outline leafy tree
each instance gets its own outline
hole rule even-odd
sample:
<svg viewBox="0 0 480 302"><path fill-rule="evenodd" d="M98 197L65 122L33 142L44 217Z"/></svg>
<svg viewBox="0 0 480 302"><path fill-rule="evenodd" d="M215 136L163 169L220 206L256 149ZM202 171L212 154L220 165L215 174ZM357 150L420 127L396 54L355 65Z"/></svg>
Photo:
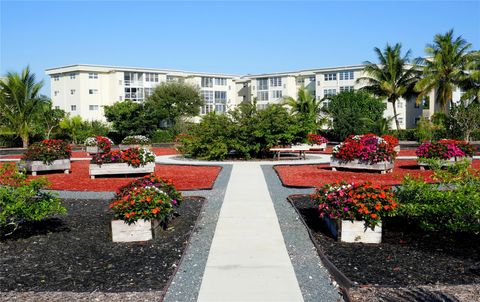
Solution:
<svg viewBox="0 0 480 302"><path fill-rule="evenodd" d="M68 114L60 123L60 128L66 132L71 138L73 143L76 144L78 143L78 135L81 130L83 121L81 117L77 115L72 117L71 118Z"/></svg>
<svg viewBox="0 0 480 302"><path fill-rule="evenodd" d="M111 122L114 129L119 132L120 135L124 137L130 135L149 135L150 131L154 131L156 129L155 125L150 125L146 119L145 114L145 110L141 104L126 99L125 101L116 103L110 106L104 106L104 113L107 121Z"/></svg>
<svg viewBox="0 0 480 302"><path fill-rule="evenodd" d="M371 123L375 124L376 123L383 118L383 114L386 108L386 104L379 99L372 96L367 92L361 91L347 91L330 97L330 101L326 109L327 112L332 119L333 133L342 140L352 134L363 134L372 131Z"/></svg>
<svg viewBox="0 0 480 302"><path fill-rule="evenodd" d="M427 57L423 62L423 78L416 84L415 88L419 93L416 101L419 102L432 91L435 91L436 102L442 106L444 112L447 112L447 105L452 103L453 90L460 85L465 76L464 72L468 61L467 51L473 46L460 36L454 38L453 29L442 35L442 34L435 35L433 44L428 44L425 50Z"/></svg>
<svg viewBox="0 0 480 302"><path fill-rule="evenodd" d="M472 132L476 129L480 129L480 103L472 103L467 105L460 103L461 104L454 105L450 111L450 115L446 118L446 127L451 137L463 139L468 141L470 138Z"/></svg>
<svg viewBox="0 0 480 302"><path fill-rule="evenodd" d="M408 50L402 57L401 50L401 44L398 43L393 46L387 44L383 52L375 46L374 50L379 60L379 64L372 63L368 61L365 62L366 66L364 70L366 76L357 79L357 83L365 81L367 85L361 88L377 96L385 99L392 104L393 108L395 121L397 130L400 129L396 107L396 102L403 97L407 99L413 93L413 89L418 79L418 73L415 67L406 67L410 60L409 58L412 51Z"/></svg>
<svg viewBox="0 0 480 302"><path fill-rule="evenodd" d="M298 89L297 100L292 97L285 97L282 103L290 107L292 113L296 115L299 121L303 123L306 128L310 129L310 132L314 132L318 128L321 126L321 120L317 119L321 111L321 105L322 105L320 100L316 100L315 96L310 94L308 90L303 87Z"/></svg>
<svg viewBox="0 0 480 302"><path fill-rule="evenodd" d="M65 118L66 114L64 110L52 108L52 104L51 100L47 99L42 105L43 105L39 113L38 121L39 125L43 131L41 132L45 133L45 138L49 139L52 131L56 128L60 126L60 122Z"/></svg>
<svg viewBox="0 0 480 302"><path fill-rule="evenodd" d="M145 106L146 117L153 127L154 124L159 128L166 125L169 125L174 127L178 120L185 117L190 117L197 116L203 103L199 90L197 87L188 84L177 82L171 82L167 83L162 83L154 89L153 94L146 99Z"/></svg>
<svg viewBox="0 0 480 302"><path fill-rule="evenodd" d="M43 103L39 93L43 85L43 81L37 82L35 74L30 72L28 65L20 74L13 72L8 72L5 80L0 81L0 110L2 113L2 125L5 130L9 130L18 135L22 140L24 149L29 143L29 135L32 131L38 111L42 109Z"/></svg>

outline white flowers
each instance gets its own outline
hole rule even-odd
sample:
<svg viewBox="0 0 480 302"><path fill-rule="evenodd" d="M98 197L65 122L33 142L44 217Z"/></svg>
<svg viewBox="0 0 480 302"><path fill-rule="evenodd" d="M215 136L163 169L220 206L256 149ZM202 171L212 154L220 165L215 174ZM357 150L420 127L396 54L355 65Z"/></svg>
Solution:
<svg viewBox="0 0 480 302"><path fill-rule="evenodd" d="M122 140L122 144L131 144L146 145L150 144L150 138L149 140L146 136L140 135L136 135L132 136L128 136L126 137Z"/></svg>

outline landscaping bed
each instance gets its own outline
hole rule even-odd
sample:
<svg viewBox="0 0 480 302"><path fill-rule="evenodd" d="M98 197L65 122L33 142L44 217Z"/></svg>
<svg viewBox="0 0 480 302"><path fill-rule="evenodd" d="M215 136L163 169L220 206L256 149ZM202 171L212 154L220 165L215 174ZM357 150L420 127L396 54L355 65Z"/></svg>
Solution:
<svg viewBox="0 0 480 302"><path fill-rule="evenodd" d="M374 285L382 287L401 287L438 284L445 285L459 285L470 284L477 288L480 284L480 235L470 235L426 232L409 225L400 218L386 218L383 225L384 232L381 244L353 244L337 242L329 236L323 224L319 218L317 210L312 206L309 195L297 195L290 198L292 205L296 207L306 223L322 253L346 276L354 283L360 285Z"/></svg>
<svg viewBox="0 0 480 302"><path fill-rule="evenodd" d="M328 183L333 183L342 180L347 180L350 182L360 182L369 181L375 184L386 185L393 185L400 184L406 175L417 176L424 176L428 182L434 181L431 179L432 171L422 171L419 166L416 160L396 160L392 174L390 173L381 175L377 172L359 171L349 171L345 170L339 171L332 171L329 164L307 165L279 165L274 167L284 186L297 187L318 187ZM480 160L472 160L472 167L480 169Z"/></svg>
<svg viewBox="0 0 480 302"><path fill-rule="evenodd" d="M178 209L179 216L172 220L167 230L163 231L153 240L141 243L112 243L109 232L109 225L114 213L108 208L109 200L62 200L63 205L68 209L68 215L64 217L48 219L42 222L28 225L14 233L13 238L2 238L0 242L0 291L34 291L115 292L154 291L163 290L173 273L187 244L203 205L204 199L199 197L187 197Z"/></svg>

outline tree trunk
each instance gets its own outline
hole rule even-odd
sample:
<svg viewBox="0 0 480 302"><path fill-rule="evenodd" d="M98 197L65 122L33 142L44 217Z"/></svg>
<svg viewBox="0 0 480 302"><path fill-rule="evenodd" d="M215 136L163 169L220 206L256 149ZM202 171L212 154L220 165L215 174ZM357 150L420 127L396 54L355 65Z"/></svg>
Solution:
<svg viewBox="0 0 480 302"><path fill-rule="evenodd" d="M29 144L29 138L28 133L26 136L22 135L21 137L23 146L23 148L27 148Z"/></svg>
<svg viewBox="0 0 480 302"><path fill-rule="evenodd" d="M400 129L400 127L397 115L396 106L396 100L392 100L391 102L393 106L394 117L396 125L396 128L398 132Z"/></svg>

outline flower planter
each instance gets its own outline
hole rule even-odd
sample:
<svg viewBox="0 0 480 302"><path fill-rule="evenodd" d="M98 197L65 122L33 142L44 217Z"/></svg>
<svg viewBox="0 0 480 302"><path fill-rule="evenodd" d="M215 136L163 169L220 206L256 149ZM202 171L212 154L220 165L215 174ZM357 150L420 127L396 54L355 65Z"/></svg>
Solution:
<svg viewBox="0 0 480 302"><path fill-rule="evenodd" d="M331 219L327 217L323 217L324 220L329 230L333 236L337 241L353 243L381 243L382 235L382 223L377 224L373 230L370 228L365 228L364 221L338 220Z"/></svg>
<svg viewBox="0 0 480 302"><path fill-rule="evenodd" d="M32 172L32 175L35 176L37 175L37 172L44 171L52 171L63 170L65 174L69 174L69 172L71 168L71 164L70 159L58 159L60 160L55 160L50 164L46 164L42 162L44 161L26 161L24 167L28 172Z"/></svg>
<svg viewBox="0 0 480 302"><path fill-rule="evenodd" d="M452 165L453 164L458 161L461 161L465 159L471 162L474 159L471 157L454 157L449 159L443 160L442 167L443 165L443 167ZM420 170L425 170L426 167L429 167L428 163L424 163L416 161L420 167Z"/></svg>
<svg viewBox="0 0 480 302"><path fill-rule="evenodd" d="M96 146L86 146L86 151L87 153L92 154L103 153L101 149Z"/></svg>
<svg viewBox="0 0 480 302"><path fill-rule="evenodd" d="M379 171L383 174L393 172L394 163L392 162L384 161L373 164L370 164L364 161L357 159L348 162L342 161L332 156L330 159L330 166L332 169L332 171L336 171L338 167L339 168L353 169L368 170Z"/></svg>
<svg viewBox="0 0 480 302"><path fill-rule="evenodd" d="M153 239L158 233L161 229L160 224L158 220L145 220L141 219L130 225L126 223L122 220L115 220L111 221L112 241L115 242L126 242L147 241Z"/></svg>
<svg viewBox="0 0 480 302"><path fill-rule="evenodd" d="M153 173L155 168L155 163L148 163L145 165L137 167L133 167L125 163L105 163L101 165L93 164L89 164L89 171L91 179L94 179L98 175L107 175L128 174L146 174Z"/></svg>
<svg viewBox="0 0 480 302"><path fill-rule="evenodd" d="M125 144L120 144L119 146L120 150L124 151L125 150L133 148L145 148L150 150L151 149L151 145L145 145L133 144L129 144L123 145Z"/></svg>
<svg viewBox="0 0 480 302"><path fill-rule="evenodd" d="M324 151L326 148L327 144L325 143L321 144L315 144L309 145L310 149L310 150L314 150L317 151L315 150Z"/></svg>
<svg viewBox="0 0 480 302"><path fill-rule="evenodd" d="M401 149L400 145L396 145L394 148L394 150L397 154L398 155Z"/></svg>

